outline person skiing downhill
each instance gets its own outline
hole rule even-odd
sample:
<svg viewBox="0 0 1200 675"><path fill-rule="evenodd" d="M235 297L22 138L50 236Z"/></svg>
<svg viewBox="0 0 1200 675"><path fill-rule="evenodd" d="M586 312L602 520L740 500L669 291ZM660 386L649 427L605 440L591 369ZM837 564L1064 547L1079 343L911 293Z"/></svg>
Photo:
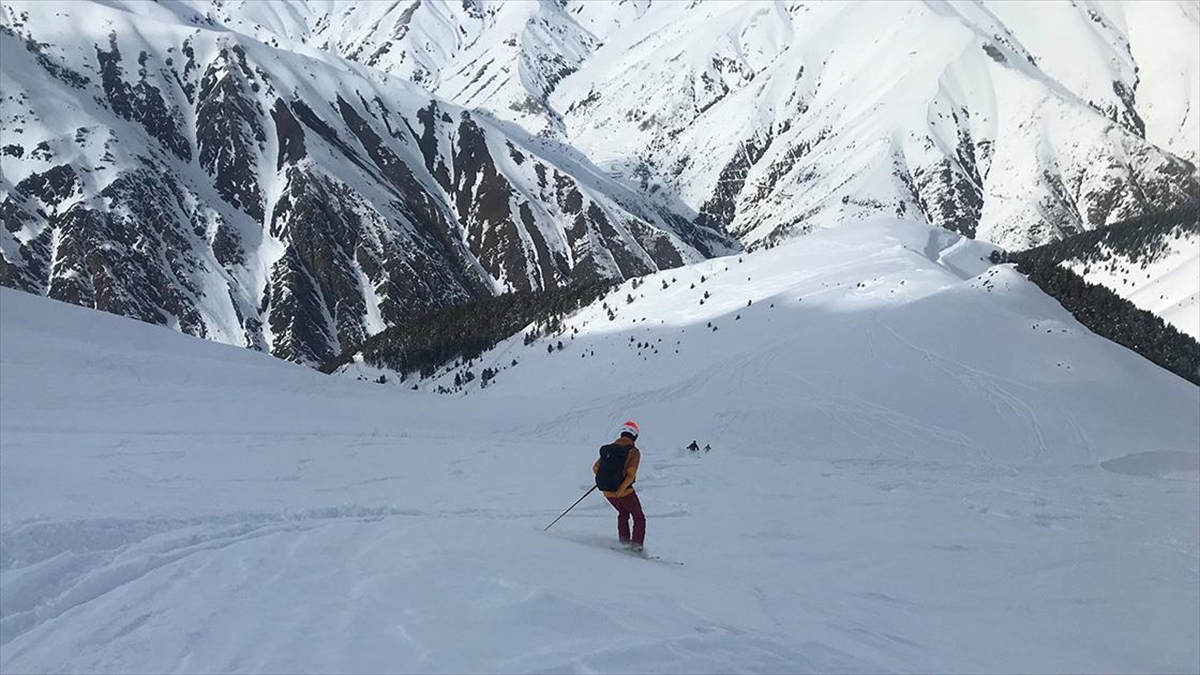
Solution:
<svg viewBox="0 0 1200 675"><path fill-rule="evenodd" d="M696 452L700 450L696 440L693 440L690 445L687 446L687 449L692 452Z"/></svg>
<svg viewBox="0 0 1200 675"><path fill-rule="evenodd" d="M645 517L637 495L633 488L640 460L640 452L635 443L639 433L639 426L630 420L621 426L618 438L613 443L600 448L600 457L593 465L596 484L618 513L617 523L620 542L635 551L643 551L646 525ZM633 522L632 533L629 524L630 518Z"/></svg>

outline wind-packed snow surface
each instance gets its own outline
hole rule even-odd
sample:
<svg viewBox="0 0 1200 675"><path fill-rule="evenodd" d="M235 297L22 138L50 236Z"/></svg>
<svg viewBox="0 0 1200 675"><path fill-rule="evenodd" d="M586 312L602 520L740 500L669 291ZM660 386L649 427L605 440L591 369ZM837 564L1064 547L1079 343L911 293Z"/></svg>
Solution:
<svg viewBox="0 0 1200 675"><path fill-rule="evenodd" d="M475 363L507 366L487 387L451 397L327 376L251 352L6 289L0 298L0 671L157 672L1191 672L1200 661L1199 389L1088 331L1009 267L985 267L986 247L925 226L886 222L828 231L742 257L720 258L629 284L570 319L568 333L523 346L519 335ZM593 455L626 418L641 424L643 460L636 487L647 512L649 561L614 550L614 511L594 494L545 534L544 526L588 488ZM714 449L697 457L683 449L693 438Z"/></svg>

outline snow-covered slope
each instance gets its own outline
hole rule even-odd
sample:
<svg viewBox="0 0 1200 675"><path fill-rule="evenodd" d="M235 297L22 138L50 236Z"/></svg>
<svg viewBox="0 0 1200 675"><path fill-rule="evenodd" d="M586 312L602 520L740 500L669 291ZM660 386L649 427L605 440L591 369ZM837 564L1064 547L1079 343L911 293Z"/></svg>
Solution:
<svg viewBox="0 0 1200 675"><path fill-rule="evenodd" d="M1064 261L1063 265L1079 274L1088 282L1104 285L1142 309L1152 312L1181 331L1200 341L1200 234L1195 231L1179 231L1163 237L1154 251L1133 256L1128 253L1113 251L1110 247L1102 245L1084 259L1076 258Z"/></svg>
<svg viewBox="0 0 1200 675"><path fill-rule="evenodd" d="M708 401L721 400L722 413L697 424L704 434L716 434L721 442L754 448L797 443L856 454L865 447L884 455L917 427L924 428L941 405L954 410L938 416L935 434L921 442L920 456L944 461L968 453L1002 463L1030 461L1045 453L1055 461L1087 462L1140 445L1144 428L1122 413L1108 420L1109 428L1084 432L1068 420L1121 409L1128 394L1115 391L1109 404L1093 377L1126 379L1111 370L1107 358L1075 354L1076 349L1107 351L1112 345L1083 330L1062 308L1009 266L992 266L986 259L994 247L941 230L903 221L878 221L814 234L767 250L712 260L627 282L563 324L561 333L526 344L517 334L469 365L450 366L424 387L448 386L466 368L500 372L482 391L478 376L464 389L492 397L539 390L573 399L621 390L627 401L659 414L714 407ZM728 389L730 379L749 389L789 395L742 398ZM1180 431L1200 423L1181 406ZM356 363L347 374L375 375L368 366ZM570 416L552 432L569 434ZM1192 396L1182 386L1180 404ZM547 349L561 340L565 349Z"/></svg>
<svg viewBox="0 0 1200 675"><path fill-rule="evenodd" d="M263 42L207 17L185 4L11 2L0 8L0 83L5 93L0 113L0 284L158 323L216 340L263 349L293 361L318 362L417 311L497 291L555 286L580 277L627 277L733 250L737 246L721 232L699 228L614 182L571 149L432 97L418 86L299 43Z"/></svg>
<svg viewBox="0 0 1200 675"><path fill-rule="evenodd" d="M606 299L618 317L587 309L572 320L581 331L551 355L544 344L503 346L488 358L517 362L485 389L450 397L326 376L256 354L0 288L0 670L9 671L553 672L1074 672L1187 671L1199 660L1200 468L1200 389L1089 333L1008 267L983 268L986 247L913 224L878 223L825 232L768 250L669 272ZM544 526L588 488L594 450L628 417L641 423L643 458L637 486L649 516L648 544L658 563L611 550L613 511L594 495L545 534ZM714 449L699 457L682 449L694 438Z"/></svg>
<svg viewBox="0 0 1200 675"><path fill-rule="evenodd" d="M1132 57L1139 67L1136 93L1138 113L1145 123L1147 139L1196 164L1200 162L1200 50L1195 49L1200 31L1200 3L1178 0L1174 2L1126 2L1122 7Z"/></svg>

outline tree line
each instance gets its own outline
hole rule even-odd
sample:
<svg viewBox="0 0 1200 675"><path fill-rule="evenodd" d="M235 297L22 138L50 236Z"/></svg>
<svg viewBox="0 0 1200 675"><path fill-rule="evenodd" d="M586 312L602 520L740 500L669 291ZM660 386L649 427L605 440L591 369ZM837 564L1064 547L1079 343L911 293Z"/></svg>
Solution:
<svg viewBox="0 0 1200 675"><path fill-rule="evenodd" d="M1117 253L1145 266L1166 250L1169 238L1200 231L1197 208L1190 208L1146 215L1101 229L1081 233L1060 241L1024 251L1002 254L996 262L1013 262L1021 272L1046 293L1054 298L1082 324L1093 332L1130 349L1163 368L1200 386L1200 343L1148 311L1140 309L1105 286L1087 282L1080 275L1061 265L1064 260L1079 260L1087 264L1103 263Z"/></svg>
<svg viewBox="0 0 1200 675"><path fill-rule="evenodd" d="M439 367L449 362L474 360L501 341L532 325L526 336L526 344L539 337L561 333L565 317L611 291L618 282L607 280L572 283L568 286L537 291L519 291L488 297L427 312L388 328L368 338L360 345L348 349L318 368L321 372L330 373L351 362L359 353L366 364L400 373L404 377L416 373L422 378L433 376Z"/></svg>
<svg viewBox="0 0 1200 675"><path fill-rule="evenodd" d="M1070 260L1078 260L1086 264L1104 263L1116 255L1127 257L1132 262L1143 266L1156 260L1168 249L1170 239L1188 234L1200 234L1200 210L1195 206L1159 212L1151 213L1090 231L1085 231L1063 239L1023 251L1020 255L1027 260L1037 259L1046 263L1055 264Z"/></svg>

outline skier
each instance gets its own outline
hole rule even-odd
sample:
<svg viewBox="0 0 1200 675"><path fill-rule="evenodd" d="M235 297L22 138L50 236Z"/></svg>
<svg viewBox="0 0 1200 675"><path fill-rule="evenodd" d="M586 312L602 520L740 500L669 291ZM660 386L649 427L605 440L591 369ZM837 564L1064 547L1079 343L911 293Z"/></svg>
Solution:
<svg viewBox="0 0 1200 675"><path fill-rule="evenodd" d="M635 444L639 431L638 424L628 420L620 428L619 438L611 444L600 447L600 457L593 466L597 486L618 512L618 534L621 543L637 553L643 550L645 534L645 517L637 495L633 488L640 459L640 451ZM632 536L629 525L630 517L633 521Z"/></svg>
<svg viewBox="0 0 1200 675"><path fill-rule="evenodd" d="M711 447L707 442L703 449L705 453L708 453L711 449Z"/></svg>
<svg viewBox="0 0 1200 675"><path fill-rule="evenodd" d="M689 446L687 446L687 449L692 452L696 452L700 450L696 440L693 440Z"/></svg>

